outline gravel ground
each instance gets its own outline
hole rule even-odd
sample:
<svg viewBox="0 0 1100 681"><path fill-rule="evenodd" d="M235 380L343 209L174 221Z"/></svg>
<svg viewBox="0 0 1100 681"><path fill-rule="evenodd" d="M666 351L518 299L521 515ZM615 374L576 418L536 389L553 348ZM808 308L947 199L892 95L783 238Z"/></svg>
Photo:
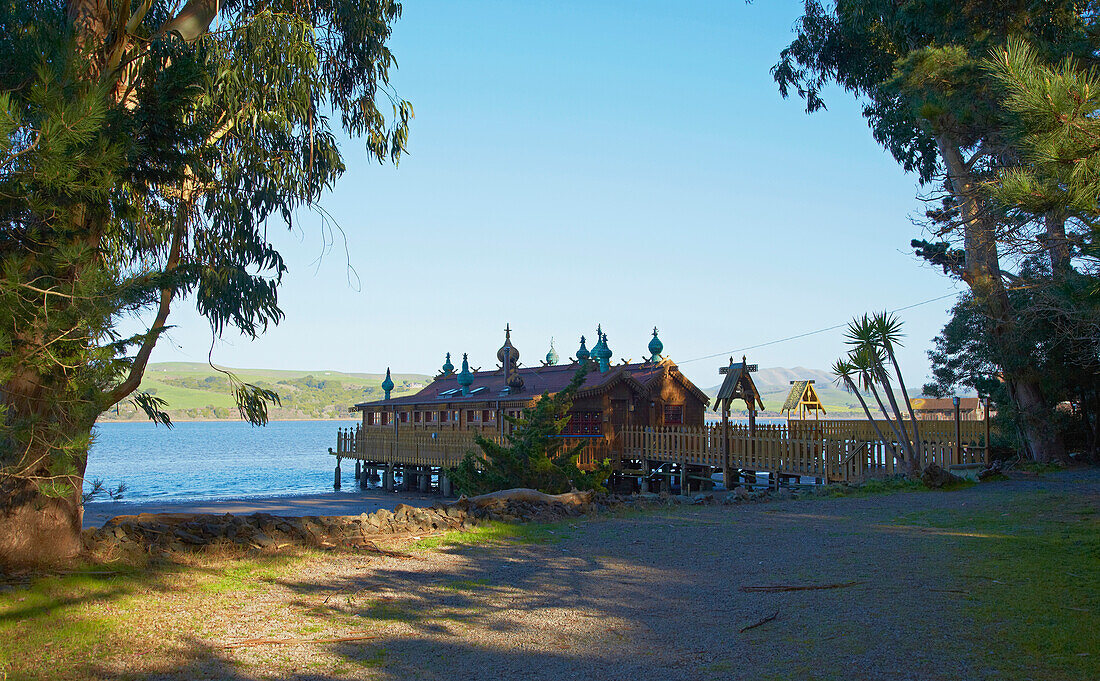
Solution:
<svg viewBox="0 0 1100 681"><path fill-rule="evenodd" d="M862 498L810 499L736 506L693 506L562 524L549 544L474 544L415 553L414 559L343 556L314 561L265 591L236 603L233 624L200 630L176 663L141 678L322 679L782 679L965 680L1002 678L982 663L982 633L965 613L965 598L952 549L962 542L989 541L981 536L906 524L905 514L935 509L995 510L1025 491L1073 490L1100 500L1100 471L1084 471L981 485L953 493L905 493ZM287 622L299 613L323 613L327 629L308 636L330 637L366 634L377 638L345 643L217 649L216 643L260 636L303 636ZM847 588L776 593L742 592L741 586L826 584L861 581ZM740 629L777 613L777 619L742 633Z"/></svg>

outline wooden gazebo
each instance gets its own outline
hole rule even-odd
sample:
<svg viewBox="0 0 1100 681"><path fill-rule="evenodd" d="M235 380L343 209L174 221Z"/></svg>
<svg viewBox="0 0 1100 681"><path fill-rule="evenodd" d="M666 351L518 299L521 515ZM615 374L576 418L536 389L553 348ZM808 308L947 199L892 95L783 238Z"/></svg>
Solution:
<svg viewBox="0 0 1100 681"><path fill-rule="evenodd" d="M747 408L749 420L749 434L752 439L756 433L756 418L757 408L764 409L760 394L751 377L751 373L756 371L759 366L747 364L747 357L743 356L742 362L736 364L731 356L729 366L719 368L719 373L726 375L716 397L716 408L720 409L722 420L722 432L724 459L725 463L723 469L724 481L733 481L735 477L728 463L730 459L729 422L731 403L736 400L743 400ZM750 446L755 449L755 440L753 439Z"/></svg>

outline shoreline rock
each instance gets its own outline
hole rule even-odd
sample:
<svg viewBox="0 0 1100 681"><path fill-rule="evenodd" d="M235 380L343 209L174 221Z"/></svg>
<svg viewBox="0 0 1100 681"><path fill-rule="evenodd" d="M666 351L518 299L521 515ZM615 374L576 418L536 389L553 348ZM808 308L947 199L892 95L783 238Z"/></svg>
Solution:
<svg viewBox="0 0 1100 681"><path fill-rule="evenodd" d="M148 551L196 551L219 545L270 552L289 546L298 546L327 549L376 549L373 541L395 537L410 537L438 532L468 530L485 521L514 522L549 522L612 511L695 505L739 505L800 498L804 492L787 488L754 490L741 484L730 491L703 491L690 495L673 495L666 493L604 494L587 496L582 503L565 503L527 499L506 499L482 506L465 498L449 503L438 501L427 508L398 503L392 511L385 509L349 516L275 516L267 513L210 515L181 513L124 515L109 519L102 527L84 530L83 537L85 550L101 550L116 547Z"/></svg>

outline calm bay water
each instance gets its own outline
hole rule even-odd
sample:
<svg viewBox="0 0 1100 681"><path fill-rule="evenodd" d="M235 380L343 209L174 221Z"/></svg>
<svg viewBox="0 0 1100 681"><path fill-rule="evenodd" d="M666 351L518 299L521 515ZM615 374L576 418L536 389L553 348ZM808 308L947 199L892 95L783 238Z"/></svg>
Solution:
<svg viewBox="0 0 1100 681"><path fill-rule="evenodd" d="M279 421L257 428L242 422L178 422L169 430L148 422L104 423L95 426L95 440L90 451L85 488L97 477L110 489L124 482L127 488L122 500L127 502L238 499L250 497L332 493L335 461L326 451L335 445L336 428L356 423L349 421ZM345 493L356 493L352 464L343 466Z"/></svg>
<svg viewBox="0 0 1100 681"><path fill-rule="evenodd" d="M180 501L327 493L333 492L334 458L328 455L328 448L334 447L337 427L351 425L355 421L290 421L270 422L266 427L252 427L244 422L178 422L169 430L146 422L98 424L95 428L95 440L90 451L86 480L102 479L107 487L114 488L122 481L128 486L122 501ZM348 469L345 465L344 490L350 493L356 489Z"/></svg>

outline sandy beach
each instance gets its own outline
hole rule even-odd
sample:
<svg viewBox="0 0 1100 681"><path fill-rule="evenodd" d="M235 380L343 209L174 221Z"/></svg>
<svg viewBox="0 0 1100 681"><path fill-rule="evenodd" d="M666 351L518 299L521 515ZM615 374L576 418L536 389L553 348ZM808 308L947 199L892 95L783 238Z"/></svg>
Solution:
<svg viewBox="0 0 1100 681"><path fill-rule="evenodd" d="M84 504L83 528L98 527L115 516L148 513L246 514L260 512L286 516L355 515L384 508L392 510L399 503L415 506L427 506L442 499L438 494L423 494L415 492L387 492L375 489L349 493L345 492L292 496L278 496L237 499L188 501L97 501Z"/></svg>

